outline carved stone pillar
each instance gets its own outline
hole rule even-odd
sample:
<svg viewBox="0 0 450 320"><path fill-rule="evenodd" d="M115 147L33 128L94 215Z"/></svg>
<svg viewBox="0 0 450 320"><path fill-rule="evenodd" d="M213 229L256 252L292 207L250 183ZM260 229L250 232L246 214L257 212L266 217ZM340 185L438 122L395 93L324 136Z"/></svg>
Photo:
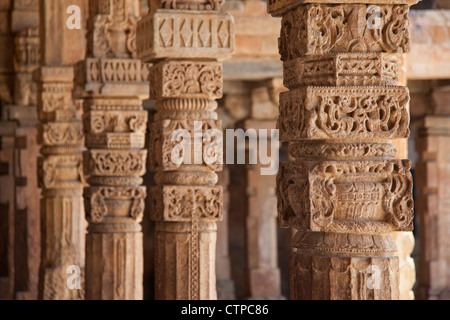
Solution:
<svg viewBox="0 0 450 320"><path fill-rule="evenodd" d="M433 90L433 106L428 110L428 114L423 117L419 131L419 136L415 143L419 158L416 171L416 185L418 189L417 210L419 220L420 244L421 251L418 268L418 278L417 299L439 299L446 300L450 299L450 277L449 273L450 263L450 210L449 201L450 191L449 187L450 175L450 161L449 154L450 132L450 91L448 87Z"/></svg>
<svg viewBox="0 0 450 320"><path fill-rule="evenodd" d="M62 13L67 9L65 0L39 1L41 21L40 27L41 43L41 66L37 74L38 82L38 114L40 123L38 137L42 156L38 159L39 185L42 190L41 209L41 259L39 279L39 298L60 300L65 299L81 299L85 296L83 288L85 256L85 224L82 192L85 185L82 166L82 152L84 148L84 139L81 118L81 106L73 101L72 96L74 74L73 64L84 57L81 53L84 48L81 30L69 30L66 26L66 16ZM73 271L80 271L80 281L72 281L69 288L68 279ZM71 4L83 7L83 0L74 0Z"/></svg>
<svg viewBox="0 0 450 320"><path fill-rule="evenodd" d="M250 164L246 165L247 173L247 194L248 198L247 235L247 275L249 299L281 299L281 283L280 270L278 266L277 243L278 245L277 232L278 226L277 219L276 172L263 174L263 170L268 170L271 163L261 163L261 157L256 164ZM268 84L253 89L251 94L252 102L251 118L246 120L244 125L246 130L252 130L258 137L258 150L249 149L249 152L260 152L260 157L271 155L271 161L275 160L276 155L271 154L272 144L279 141L272 141L272 133L276 126L276 119L278 115L278 107L270 94L271 88ZM266 150L262 150L261 143L267 145ZM274 145L278 152L278 145Z"/></svg>
<svg viewBox="0 0 450 320"><path fill-rule="evenodd" d="M83 122L87 151L84 155L84 167L89 187L85 189L86 214L89 223L86 241L86 299L105 300L143 300L143 243L141 223L145 207L146 189L142 184L146 168L147 152L144 148L148 114L142 107L142 100L148 96L148 66L133 58L136 54L135 45L136 27L139 16L139 0L99 0L89 2L90 14L87 59L77 65L78 92L84 91L84 111Z"/></svg>
<svg viewBox="0 0 450 320"><path fill-rule="evenodd" d="M151 211L156 224L155 265L156 299L175 299L204 300L217 298L215 267L216 233L216 222L222 219L222 188L216 187L217 175L213 172L221 170L221 165L214 161L206 161L203 155L208 154L214 158L214 150L222 154L221 125L217 118L215 100L222 96L222 65L219 61L229 57L234 49L234 28L232 16L220 12L221 1L193 1L170 2L154 0L150 2L150 12L138 25L138 54L143 61L156 63L150 68L150 98L156 101L157 114L151 127L150 150L151 168L156 171L155 178L157 186L151 189ZM182 162L172 158L172 152L182 139L186 148L180 152ZM215 132L208 138L208 132ZM172 139L177 133L182 135Z"/></svg>
<svg viewBox="0 0 450 320"><path fill-rule="evenodd" d="M73 72L72 67L40 67L40 74L39 100L38 109L41 122L39 137L39 141L42 146L41 152L42 156L39 160L39 181L42 192L41 210L42 248L40 278L40 299L48 299L57 300L82 298L84 293L80 290L70 290L67 286L67 268L73 265L84 268L84 254L85 224L83 216L83 201L82 194L84 183L82 171L82 152L84 140L82 128L80 109L72 102Z"/></svg>
<svg viewBox="0 0 450 320"><path fill-rule="evenodd" d="M390 140L407 138L409 134L408 89L399 84L398 55L409 51L408 6L418 1L398 0L377 1L377 7L362 1L302 1L280 0L267 2L269 11L273 16L282 16L281 36L279 43L281 58L284 63L284 85L291 90L280 95L280 116L278 122L281 140L290 142L289 153L292 161L281 165L277 181L278 208L281 225L298 229L292 241L297 250L292 254L290 275L292 299L399 299L399 261L391 232L396 231L412 231L413 213L411 163L407 160L394 160L396 149Z"/></svg>

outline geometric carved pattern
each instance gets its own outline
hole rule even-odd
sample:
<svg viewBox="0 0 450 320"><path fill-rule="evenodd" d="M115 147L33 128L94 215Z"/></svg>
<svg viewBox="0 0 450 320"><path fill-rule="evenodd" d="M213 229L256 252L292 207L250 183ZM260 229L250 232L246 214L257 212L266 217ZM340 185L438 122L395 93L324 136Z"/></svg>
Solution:
<svg viewBox="0 0 450 320"><path fill-rule="evenodd" d="M202 57L223 60L229 58L234 50L234 27L233 18L227 14L221 14L212 11L196 12L183 11L183 15L179 14L180 10L167 10L159 9L154 14L150 14L139 22L137 42L138 50L138 57L144 61L155 60L159 58L195 58Z"/></svg>
<svg viewBox="0 0 450 320"><path fill-rule="evenodd" d="M389 85L399 85L398 57L394 54L378 53L337 53L335 54L329 54L318 61L318 60L310 56L303 57L288 61L284 65L284 83L286 87L295 87L303 85L338 86L366 86Z"/></svg>
<svg viewBox="0 0 450 320"><path fill-rule="evenodd" d="M148 63L153 63L149 74L151 100L156 100L156 114L150 130L150 164L155 173L156 186L151 189L151 207L152 217L156 222L155 265L156 299L216 299L215 269L216 221L222 220L222 189L213 185L217 183L217 176L214 172L223 169L217 161L206 161L204 154L219 161L222 150L222 130L215 111L217 107L215 100L222 97L223 75L221 60L230 57L234 49L234 25L232 16L219 12L221 1L185 0L179 1L151 0L149 14L138 23L137 45L139 58ZM187 279L182 282L168 280L180 278ZM211 133L210 140L204 138Z"/></svg>

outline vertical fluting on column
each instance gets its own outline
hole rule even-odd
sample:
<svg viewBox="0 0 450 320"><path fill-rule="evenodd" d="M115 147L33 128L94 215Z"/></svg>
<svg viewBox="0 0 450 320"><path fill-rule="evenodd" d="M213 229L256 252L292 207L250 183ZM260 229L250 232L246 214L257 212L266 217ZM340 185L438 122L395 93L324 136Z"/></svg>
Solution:
<svg viewBox="0 0 450 320"><path fill-rule="evenodd" d="M418 285L416 293L418 299L441 300L450 300L450 278L449 274L450 264L450 220L449 191L448 182L450 178L450 162L448 149L450 141L450 87L436 88L432 94L432 106L421 120L418 137L416 141L416 148L419 155L419 160L416 167L416 174L415 179L418 192L416 209L419 221L420 243L420 254L418 266Z"/></svg>
<svg viewBox="0 0 450 320"><path fill-rule="evenodd" d="M150 70L150 98L156 101L157 113L151 127L151 136L149 140L151 168L156 172L155 179L157 186L151 189L152 219L156 220L155 267L155 299L175 299L204 300L217 298L215 267L216 233L216 222L222 219L222 188L215 186L217 179L215 172L223 167L216 161L206 161L204 155L214 150L222 152L222 141L221 123L217 119L216 100L222 96L222 65L219 61L231 56L234 48L234 26L232 16L220 12L221 1L204 1L192 0L177 2L164 2L156 0L150 2L150 14L138 23L138 55L143 61L155 63ZM173 151L182 139L187 147L179 152L182 162L173 158ZM208 132L214 133L208 138Z"/></svg>
<svg viewBox="0 0 450 320"><path fill-rule="evenodd" d="M290 276L292 299L399 299L399 262L391 232L396 231L411 231L413 218L412 181L410 171L411 163L407 160L395 160L396 148L390 141L409 137L408 90L399 83L399 70L398 54L409 52L408 6L418 1L398 0L378 1L376 6L348 1L302 1L280 0L268 2L268 11L275 16L282 16L281 36L279 42L281 58L284 63L284 85L291 90L280 95L280 116L278 122L281 140L289 142L289 155L293 161L281 164L277 182L279 218L283 226L298 229L292 242L297 251L292 254Z"/></svg>
<svg viewBox="0 0 450 320"><path fill-rule="evenodd" d="M38 140L42 146L41 151L42 157L38 159L39 169L39 182L42 190L41 211L42 249L40 275L40 299L76 299L84 297L82 290L71 290L67 285L67 268L73 265L78 266L81 270L84 266L85 224L83 214L83 203L82 192L84 185L82 169L82 153L84 141L80 109L72 102L72 94L74 73L71 67L44 67L40 67L40 76L38 108L40 123Z"/></svg>
<svg viewBox="0 0 450 320"><path fill-rule="evenodd" d="M142 99L148 98L148 66L135 59L136 51L136 28L139 17L139 0L98 0L89 2L90 15L87 58L77 65L78 93L82 92L84 113L83 122L87 150L84 154L84 167L88 186L84 192L87 219L89 223L86 239L86 299L105 300L141 300L143 296L143 243L141 223L145 207L146 187L142 185L146 168L147 152L144 148L148 114L142 107Z"/></svg>

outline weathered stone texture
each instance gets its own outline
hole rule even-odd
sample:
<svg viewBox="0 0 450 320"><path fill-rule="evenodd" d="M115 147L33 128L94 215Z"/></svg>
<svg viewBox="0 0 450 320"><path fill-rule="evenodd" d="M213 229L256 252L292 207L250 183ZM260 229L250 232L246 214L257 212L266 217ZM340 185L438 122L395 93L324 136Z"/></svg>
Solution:
<svg viewBox="0 0 450 320"><path fill-rule="evenodd" d="M150 69L150 98L156 101L157 113L151 127L149 144L151 157L150 162L157 186L151 189L152 219L156 220L155 299L217 299L216 284L216 222L222 220L223 188L213 186L218 182L215 172L223 169L218 160L222 151L222 140L221 123L217 119L215 99L222 98L222 66L219 61L229 58L234 50L234 22L231 15L221 13L219 1L193 1L169 2L156 0L149 3L150 13L139 22L137 44L139 58L146 62L155 63ZM181 157L177 161L174 157L181 138L189 146L179 151ZM213 148L212 161L208 161L203 155ZM202 137L209 132L216 132L208 139ZM213 145L221 144L216 150Z"/></svg>
<svg viewBox="0 0 450 320"><path fill-rule="evenodd" d="M141 300L143 296L143 239L141 223L144 213L147 191L142 178L146 171L147 150L144 151L148 114L142 107L142 99L148 98L148 65L136 60L136 27L140 16L138 0L115 1L91 1L90 6L89 32L87 36L87 58L76 65L77 83L77 94L83 98L83 127L86 138L85 144L87 149L83 156L85 172L89 186L84 191L86 216L89 223L86 241L86 300Z"/></svg>
<svg viewBox="0 0 450 320"><path fill-rule="evenodd" d="M282 16L279 49L285 70L284 84L291 90L280 95L280 113L278 124L281 140L290 142L289 151L292 162L282 163L277 179L278 212L282 226L297 229L291 244L296 250L291 259L291 299L399 299L399 262L396 245L391 236L392 231L412 231L413 213L411 163L407 160L393 160L398 149L390 143L392 139L403 139L409 137L408 90L400 85L398 55L409 52L408 6L412 1L380 1L375 3L382 11L377 26L369 25L374 8L363 2L331 1L286 1L268 1L268 11L274 16Z"/></svg>

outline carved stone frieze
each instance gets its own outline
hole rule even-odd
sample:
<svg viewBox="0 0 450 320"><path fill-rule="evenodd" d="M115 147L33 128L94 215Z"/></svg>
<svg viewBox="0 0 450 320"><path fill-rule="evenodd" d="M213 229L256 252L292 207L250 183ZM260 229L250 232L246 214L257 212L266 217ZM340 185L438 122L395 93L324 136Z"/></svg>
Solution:
<svg viewBox="0 0 450 320"><path fill-rule="evenodd" d="M366 86L395 85L399 85L399 73L398 58L396 54L376 53L366 53L343 53L329 54L325 57L318 59L313 56L302 57L287 61L284 65L284 85L289 88L294 88L305 85L336 86Z"/></svg>

